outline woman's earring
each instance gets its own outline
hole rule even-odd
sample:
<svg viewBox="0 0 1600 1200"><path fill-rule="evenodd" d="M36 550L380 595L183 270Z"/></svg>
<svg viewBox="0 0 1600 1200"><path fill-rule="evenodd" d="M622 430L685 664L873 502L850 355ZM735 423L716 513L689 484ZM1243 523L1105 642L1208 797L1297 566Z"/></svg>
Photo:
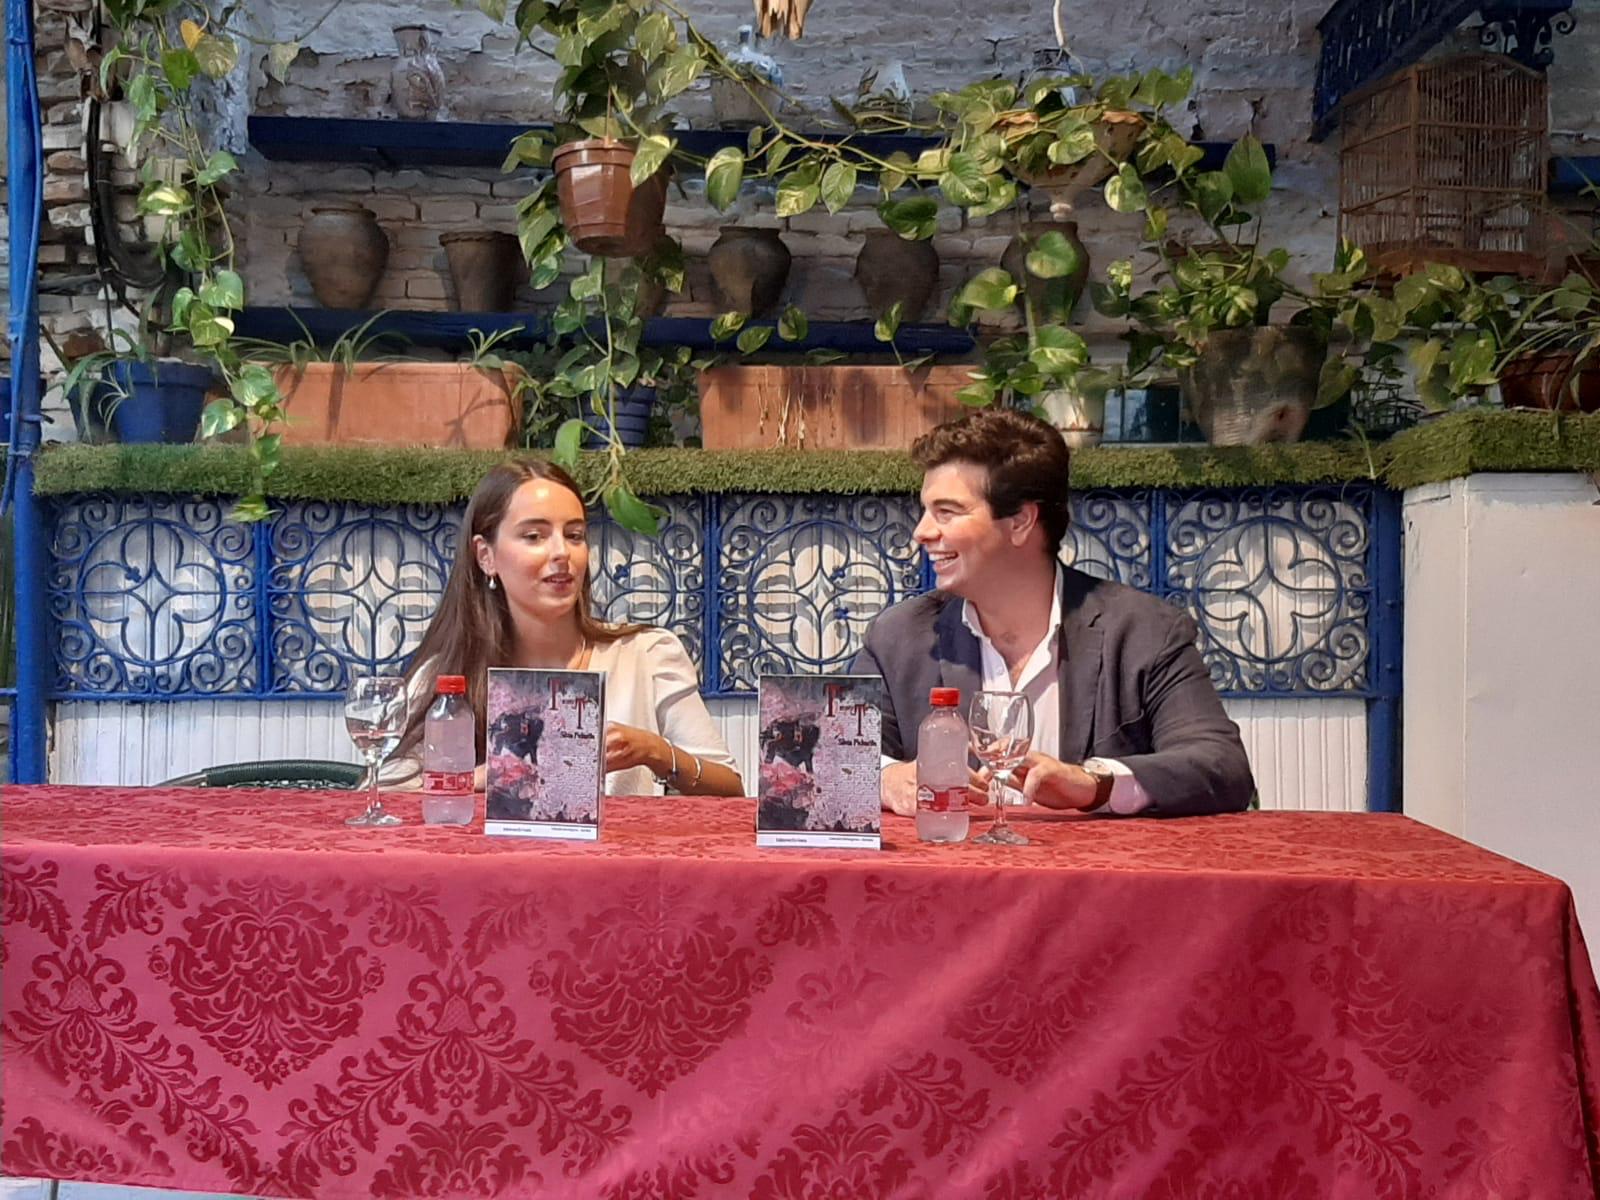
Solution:
<svg viewBox="0 0 1600 1200"><path fill-rule="evenodd" d="M488 576L487 586L490 591L497 590L498 585L496 576L492 574Z"/></svg>

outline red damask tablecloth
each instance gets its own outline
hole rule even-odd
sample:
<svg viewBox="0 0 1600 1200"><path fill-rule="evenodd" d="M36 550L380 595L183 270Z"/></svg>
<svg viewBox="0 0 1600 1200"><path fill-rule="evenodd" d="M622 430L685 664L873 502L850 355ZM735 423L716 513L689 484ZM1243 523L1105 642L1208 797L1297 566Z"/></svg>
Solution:
<svg viewBox="0 0 1600 1200"><path fill-rule="evenodd" d="M923 846L893 817L882 854L754 849L751 801L612 801L600 846L532 845L453 828L345 829L352 794L46 787L7 789L4 801L4 1074L0 1169L9 1174L285 1196L914 1197L1046 1198L1591 1197L1600 1177L1600 999L1565 885L1399 816L1272 813L1167 821L1023 817L1033 847ZM414 798L391 802L415 821Z"/></svg>

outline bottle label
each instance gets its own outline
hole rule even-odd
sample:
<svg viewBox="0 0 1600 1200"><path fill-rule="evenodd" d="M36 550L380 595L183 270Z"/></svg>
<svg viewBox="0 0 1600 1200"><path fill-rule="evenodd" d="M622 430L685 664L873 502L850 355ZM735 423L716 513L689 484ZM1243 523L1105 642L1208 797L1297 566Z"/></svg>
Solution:
<svg viewBox="0 0 1600 1200"><path fill-rule="evenodd" d="M935 789L926 785L920 785L917 790L917 804L919 811L936 812L966 812L967 787L963 786L940 789Z"/></svg>
<svg viewBox="0 0 1600 1200"><path fill-rule="evenodd" d="M424 773L423 786L424 793L437 794L453 794L472 793L474 771L450 772L428 771Z"/></svg>

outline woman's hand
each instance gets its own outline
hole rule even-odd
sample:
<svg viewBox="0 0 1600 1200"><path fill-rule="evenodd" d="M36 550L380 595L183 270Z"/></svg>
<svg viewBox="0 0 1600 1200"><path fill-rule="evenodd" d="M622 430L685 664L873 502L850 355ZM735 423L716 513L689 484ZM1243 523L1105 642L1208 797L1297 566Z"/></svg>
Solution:
<svg viewBox="0 0 1600 1200"><path fill-rule="evenodd" d="M641 766L647 767L659 777L667 775L671 764L671 750L666 740L659 735L634 727L608 721L605 730L605 770L609 773Z"/></svg>

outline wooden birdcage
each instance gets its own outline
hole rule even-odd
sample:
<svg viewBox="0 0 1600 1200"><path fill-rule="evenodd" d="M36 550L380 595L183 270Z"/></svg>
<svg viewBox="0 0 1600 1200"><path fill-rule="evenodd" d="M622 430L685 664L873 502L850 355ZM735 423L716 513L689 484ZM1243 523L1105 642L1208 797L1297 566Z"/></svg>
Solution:
<svg viewBox="0 0 1600 1200"><path fill-rule="evenodd" d="M1481 272L1536 274L1542 269L1546 251L1546 176L1549 153L1547 77L1499 55L1474 54L1417 64L1349 98L1341 112L1340 235L1363 247L1372 262L1387 273L1406 273L1431 260Z"/></svg>

